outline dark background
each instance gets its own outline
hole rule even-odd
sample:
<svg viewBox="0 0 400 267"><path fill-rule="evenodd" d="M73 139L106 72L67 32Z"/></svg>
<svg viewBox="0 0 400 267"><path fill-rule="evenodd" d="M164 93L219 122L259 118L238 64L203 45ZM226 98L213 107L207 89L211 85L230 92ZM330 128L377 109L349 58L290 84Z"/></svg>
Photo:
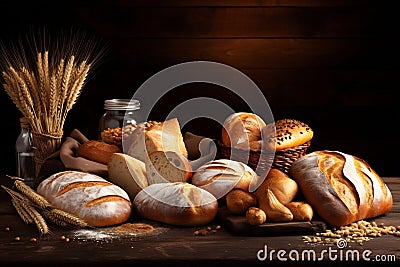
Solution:
<svg viewBox="0 0 400 267"><path fill-rule="evenodd" d="M207 60L227 64L241 71L252 79L263 92L270 105L275 119L294 118L306 123L315 131L310 151L325 149L337 150L358 156L366 161L382 176L399 176L398 163L399 139L396 126L400 124L398 106L400 44L398 40L399 26L397 8L381 1L306 0L241 0L221 1L205 0L187 1L183 0L159 1L98 0L94 1L29 1L35 3L21 3L17 1L1 1L0 6L0 40L12 40L32 27L46 27L50 32L73 27L83 28L96 35L107 44L108 52L87 82L78 101L68 115L64 131L66 136L76 127L91 139L97 138L98 122L103 113L103 100L114 98L130 98L141 84L159 71L174 64L197 60ZM191 84L176 88L157 103L157 110L151 113L151 119L161 120L178 104L185 100L201 96L212 97L223 101L237 111L248 111L246 105L237 97L223 88L205 84ZM14 146L19 130L18 119L21 115L2 87L0 98L1 151L0 174L9 174L15 171ZM220 136L220 125L205 119L197 119L184 126L183 130L216 138Z"/></svg>

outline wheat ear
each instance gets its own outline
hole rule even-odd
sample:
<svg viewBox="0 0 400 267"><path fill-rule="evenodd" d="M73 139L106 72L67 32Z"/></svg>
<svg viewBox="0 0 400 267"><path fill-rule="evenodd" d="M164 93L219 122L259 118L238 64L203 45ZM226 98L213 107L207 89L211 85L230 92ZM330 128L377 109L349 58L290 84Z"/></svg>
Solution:
<svg viewBox="0 0 400 267"><path fill-rule="evenodd" d="M39 194L34 190L30 187L20 180L15 180L14 183L15 187L29 199L34 203L40 207L42 209L50 209L53 207L52 206L44 197Z"/></svg>

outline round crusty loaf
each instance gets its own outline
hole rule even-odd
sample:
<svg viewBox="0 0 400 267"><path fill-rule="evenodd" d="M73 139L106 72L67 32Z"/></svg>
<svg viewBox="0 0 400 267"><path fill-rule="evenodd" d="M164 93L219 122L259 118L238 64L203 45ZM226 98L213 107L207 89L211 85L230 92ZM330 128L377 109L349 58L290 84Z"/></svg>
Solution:
<svg viewBox="0 0 400 267"><path fill-rule="evenodd" d="M64 171L52 175L41 182L36 191L43 196L55 207L70 213L84 220L91 226L106 226L123 223L129 219L132 211L132 204L126 192L119 187L107 181L101 177L93 174L77 171Z"/></svg>
<svg viewBox="0 0 400 267"><path fill-rule="evenodd" d="M187 158L181 154L173 151L154 151L149 155L149 159L146 163L146 170L148 182L149 184L169 182L187 182L191 178L192 174L192 169L190 164Z"/></svg>
<svg viewBox="0 0 400 267"><path fill-rule="evenodd" d="M113 154L114 153L119 153L122 151L121 150L118 146L106 143L101 141L91 140L84 143L79 146L76 152L76 156L107 165L109 161L110 161Z"/></svg>
<svg viewBox="0 0 400 267"><path fill-rule="evenodd" d="M260 145L259 141L261 140L261 131L266 125L262 118L257 115L253 113L243 112L237 112L239 113L234 113L227 117L223 123L222 134L221 138L224 145L230 147L248 150L260 151Z"/></svg>
<svg viewBox="0 0 400 267"><path fill-rule="evenodd" d="M333 151L324 150L314 152L306 155L294 162L289 171L290 175L296 180L304 196L308 202L316 211L320 217L333 226L342 226L360 220L375 217L383 214L389 211L392 207L392 196L390 190L376 172L364 161L354 156L337 151Z"/></svg>
<svg viewBox="0 0 400 267"><path fill-rule="evenodd" d="M257 174L248 166L244 163L227 159L217 159L209 162L198 168L193 174L191 182L195 185L206 190L212 194L218 199L223 197L234 188L238 188L249 192L249 187L253 182L257 182L258 178Z"/></svg>
<svg viewBox="0 0 400 267"><path fill-rule="evenodd" d="M281 151L286 149L295 147L303 144L311 140L313 136L313 132L311 128L306 124L298 120L292 119L282 119L267 125L262 130L262 136L269 150Z"/></svg>
<svg viewBox="0 0 400 267"><path fill-rule="evenodd" d="M206 191L191 184L182 182L177 182L175 183L160 183L150 185L138 193L133 201L134 208L138 215L144 218L173 225L190 226L204 225L212 221L216 216L218 209L218 204L216 198Z"/></svg>

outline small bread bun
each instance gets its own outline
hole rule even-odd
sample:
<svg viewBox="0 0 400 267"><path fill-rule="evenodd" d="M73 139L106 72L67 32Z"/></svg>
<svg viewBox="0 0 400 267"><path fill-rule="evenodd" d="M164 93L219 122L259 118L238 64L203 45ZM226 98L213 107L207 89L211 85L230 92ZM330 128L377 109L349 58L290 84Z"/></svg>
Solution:
<svg viewBox="0 0 400 267"><path fill-rule="evenodd" d="M245 215L246 211L251 207L257 205L257 200L254 194L248 192L241 189L233 189L233 190L229 192L226 196L226 201L227 209L233 214L241 215Z"/></svg>
<svg viewBox="0 0 400 267"><path fill-rule="evenodd" d="M265 212L261 209L257 207L250 207L246 212L246 221L251 225L260 225L266 222L266 218L267 220Z"/></svg>
<svg viewBox="0 0 400 267"><path fill-rule="evenodd" d="M115 153L120 153L121 149L117 146L116 145L108 144L101 141L91 140L86 142L79 146L76 152L76 156L107 165L111 159L112 155Z"/></svg>
<svg viewBox="0 0 400 267"><path fill-rule="evenodd" d="M226 118L223 124L222 133L222 142L225 146L248 150L253 148L249 147L251 142L261 140L261 131L266 125L264 121L258 115L251 113L243 112L239 112L231 115Z"/></svg>
<svg viewBox="0 0 400 267"><path fill-rule="evenodd" d="M266 143L268 149L277 151L281 151L286 149L295 147L303 144L311 140L313 136L313 132L311 128L306 124L300 121L293 119L282 119L267 125L262 130L262 136Z"/></svg>

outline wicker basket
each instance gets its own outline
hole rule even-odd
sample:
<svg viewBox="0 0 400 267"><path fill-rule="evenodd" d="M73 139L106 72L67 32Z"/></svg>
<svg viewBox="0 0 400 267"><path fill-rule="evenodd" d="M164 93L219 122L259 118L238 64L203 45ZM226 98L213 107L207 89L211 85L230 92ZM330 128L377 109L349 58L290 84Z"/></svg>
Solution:
<svg viewBox="0 0 400 267"><path fill-rule="evenodd" d="M273 167L278 169L287 174L289 170L294 161L305 155L311 143L310 141L296 147L287 149L286 150L278 151L275 152L275 157L273 163Z"/></svg>
<svg viewBox="0 0 400 267"><path fill-rule="evenodd" d="M219 152L220 158L229 159L242 162L246 164L254 170L259 175L265 174L271 167L276 168L284 172L284 173L288 173L289 170L294 161L305 155L309 146L310 146L310 141L296 147L280 151L276 151L274 154L272 151L265 151L262 154L261 151L245 150L236 148L232 148L225 145L219 140L218 142Z"/></svg>
<svg viewBox="0 0 400 267"><path fill-rule="evenodd" d="M250 167L259 175L263 174L271 168L274 159L274 155L273 151L265 151L264 150L262 154L261 151L247 150L234 148L224 145L219 139L218 143L219 151L220 158L233 160L242 162L246 164Z"/></svg>

